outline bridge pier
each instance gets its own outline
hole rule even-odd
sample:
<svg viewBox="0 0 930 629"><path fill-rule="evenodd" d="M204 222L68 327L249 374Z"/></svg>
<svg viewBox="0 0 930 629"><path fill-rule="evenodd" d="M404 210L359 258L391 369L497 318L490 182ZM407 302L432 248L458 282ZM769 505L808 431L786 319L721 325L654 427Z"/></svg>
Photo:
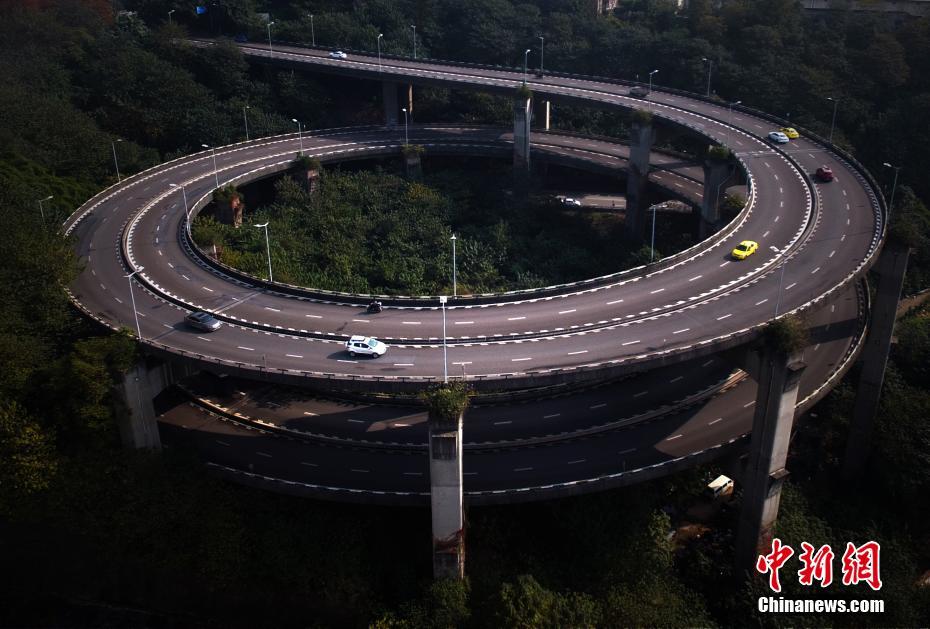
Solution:
<svg viewBox="0 0 930 629"><path fill-rule="evenodd" d="M530 166L530 150L532 107L532 99L517 95L514 99L513 105L514 123L514 147L513 162L515 171L522 174L528 174Z"/></svg>
<svg viewBox="0 0 930 629"><path fill-rule="evenodd" d="M877 412L896 316L896 311L902 288L910 250L908 246L889 238L885 245L873 270L878 276L875 298L872 306L870 327L863 352L862 364L852 416L842 472L845 479L852 480L861 474L870 453L873 423Z"/></svg>
<svg viewBox="0 0 930 629"><path fill-rule="evenodd" d="M124 374L122 383L118 388L128 411L120 418L119 429L124 447L128 449L161 449L161 444L153 402L156 396L182 378L193 373L197 370L186 363L179 364L152 358L142 358Z"/></svg>
<svg viewBox="0 0 930 629"><path fill-rule="evenodd" d="M428 416L433 559L433 578L464 579L465 546L464 537L463 482L462 462L463 454L463 412L454 417L442 416L431 409Z"/></svg>
<svg viewBox="0 0 930 629"><path fill-rule="evenodd" d="M397 126L398 122L398 114L399 110L398 99L398 84L390 81L382 81L382 96L385 119L385 126L389 128L393 128Z"/></svg>
<svg viewBox="0 0 930 629"><path fill-rule="evenodd" d="M406 105L408 117L409 122L412 123L413 119L414 103L414 98L413 85L409 83L406 87Z"/></svg>
<svg viewBox="0 0 930 629"><path fill-rule="evenodd" d="M543 125L543 129L547 131L551 129L551 103L549 100L541 101L541 114Z"/></svg>
<svg viewBox="0 0 930 629"><path fill-rule="evenodd" d="M748 463L744 473L743 493L735 549L735 562L738 570L751 571L758 555L768 552L778 511L782 486L788 473L785 467L794 417L800 379L805 366L797 353L791 354L767 344L749 355L748 371L755 376L758 384L755 405Z"/></svg>
<svg viewBox="0 0 930 629"><path fill-rule="evenodd" d="M634 111L630 132L630 156L627 169L626 204L626 213L625 224L627 236L632 240L640 241L644 238L647 206L645 199L650 167L650 154L656 135L650 116L647 112Z"/></svg>
<svg viewBox="0 0 930 629"><path fill-rule="evenodd" d="M700 218L698 222L698 239L703 240L716 231L719 225L720 217L721 189L732 175L730 161L708 156L703 165L704 177L704 184Z"/></svg>

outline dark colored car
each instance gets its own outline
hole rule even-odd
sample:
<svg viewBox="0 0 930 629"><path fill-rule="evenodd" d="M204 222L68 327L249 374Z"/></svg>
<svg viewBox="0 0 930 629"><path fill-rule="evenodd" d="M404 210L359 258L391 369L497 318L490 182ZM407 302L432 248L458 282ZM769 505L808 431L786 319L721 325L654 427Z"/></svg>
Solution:
<svg viewBox="0 0 930 629"><path fill-rule="evenodd" d="M196 312L192 312L185 316L185 322L191 327L204 332L212 332L221 327L222 323L210 314L201 310Z"/></svg>
<svg viewBox="0 0 930 629"><path fill-rule="evenodd" d="M634 97L643 98L647 97L650 93L648 88L641 86L635 86L629 90L629 95Z"/></svg>
<svg viewBox="0 0 930 629"><path fill-rule="evenodd" d="M824 182L829 182L834 180L834 174L832 170L827 166L820 166L816 171L815 176L819 181Z"/></svg>

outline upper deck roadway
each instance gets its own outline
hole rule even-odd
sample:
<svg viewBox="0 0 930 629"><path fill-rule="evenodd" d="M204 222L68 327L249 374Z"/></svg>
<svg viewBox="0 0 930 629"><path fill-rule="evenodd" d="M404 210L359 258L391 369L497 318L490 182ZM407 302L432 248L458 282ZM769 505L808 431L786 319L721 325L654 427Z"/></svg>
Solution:
<svg viewBox="0 0 930 629"><path fill-rule="evenodd" d="M728 117L726 106L654 91L648 100L630 99L627 86L583 78L549 77L529 81L536 93L614 106L643 108L732 147L750 175L750 207L716 244L695 248L672 265L553 294L504 296L491 305L459 300L446 311L450 363L466 366L469 379L564 377L570 371L625 366L692 355L697 348L708 352L780 314L810 304L864 271L878 250L884 226L876 194L856 168L806 137L776 148L764 139L772 124L742 111ZM74 214L65 227L77 237L79 253L86 266L71 288L77 302L107 324L131 326L133 315L126 273L145 267L136 276L148 290L134 292L145 342L207 361L308 377L385 381L434 379L443 373L442 320L438 305L390 309L376 317L368 317L349 299L312 300L235 282L193 261L178 238L185 216L181 191L170 183L183 184L191 205L228 180L287 164L299 150L325 158L399 140L396 135L372 131L369 137L344 137L338 132L302 137L292 135L229 146L207 151L155 167L101 193ZM452 87L512 90L522 82L522 73L499 69L482 69L353 56L347 61L329 60L323 52L277 47L273 55L314 68L386 79L422 80ZM349 360L340 343L353 332L391 339L395 345L382 360ZM209 336L193 333L180 324L184 314L169 303L217 311L232 324ZM760 242L760 252L743 262L730 261L728 251L743 238ZM832 166L837 180L828 184L813 184L807 175L823 163ZM598 142L570 138L576 147L595 146ZM244 46L247 55L269 55L268 51Z"/></svg>

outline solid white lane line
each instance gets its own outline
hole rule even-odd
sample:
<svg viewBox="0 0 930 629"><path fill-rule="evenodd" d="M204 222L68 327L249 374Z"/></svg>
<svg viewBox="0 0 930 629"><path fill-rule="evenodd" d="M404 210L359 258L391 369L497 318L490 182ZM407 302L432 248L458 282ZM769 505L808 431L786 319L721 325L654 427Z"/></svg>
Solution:
<svg viewBox="0 0 930 629"><path fill-rule="evenodd" d="M568 352L568 355L576 355L583 354L588 352L588 350L577 350L579 351Z"/></svg>

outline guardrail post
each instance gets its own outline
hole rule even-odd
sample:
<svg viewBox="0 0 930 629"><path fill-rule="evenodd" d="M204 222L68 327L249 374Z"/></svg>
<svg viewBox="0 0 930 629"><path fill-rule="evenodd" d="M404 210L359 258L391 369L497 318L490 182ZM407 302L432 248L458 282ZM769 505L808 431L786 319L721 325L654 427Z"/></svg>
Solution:
<svg viewBox="0 0 930 629"><path fill-rule="evenodd" d="M627 167L626 214L625 223L627 236L632 240L641 241L644 236L646 210L647 206L645 199L650 167L650 158L652 146L656 135L651 118L643 112L634 112L630 130L630 156Z"/></svg>
<svg viewBox="0 0 930 629"><path fill-rule="evenodd" d="M382 81L383 102L385 118L385 126L391 128L397 127L399 115L398 114L399 110L398 103L398 84L390 81Z"/></svg>
<svg viewBox="0 0 930 629"><path fill-rule="evenodd" d="M464 575L465 547L464 542L463 481L462 461L463 457L463 412L453 418L445 417L429 410L429 449L431 508L433 548L433 572L435 578L463 579Z"/></svg>
<svg viewBox="0 0 930 629"><path fill-rule="evenodd" d="M758 385L756 396L748 464L744 475L745 479L735 549L735 562L738 570L752 571L761 548L763 554L768 551L778 511L782 486L788 473L785 467L793 422L800 379L805 366L798 354L791 354L770 345L764 345L750 354L750 360L756 362L755 369L746 369L751 373L755 372Z"/></svg>
<svg viewBox="0 0 930 629"><path fill-rule="evenodd" d="M902 288L910 250L908 246L889 238L884 247L873 270L878 276L876 294L872 305L871 324L863 351L862 364L853 411L842 472L847 481L856 478L862 471L870 453L873 423L876 415L896 317L896 311Z"/></svg>

